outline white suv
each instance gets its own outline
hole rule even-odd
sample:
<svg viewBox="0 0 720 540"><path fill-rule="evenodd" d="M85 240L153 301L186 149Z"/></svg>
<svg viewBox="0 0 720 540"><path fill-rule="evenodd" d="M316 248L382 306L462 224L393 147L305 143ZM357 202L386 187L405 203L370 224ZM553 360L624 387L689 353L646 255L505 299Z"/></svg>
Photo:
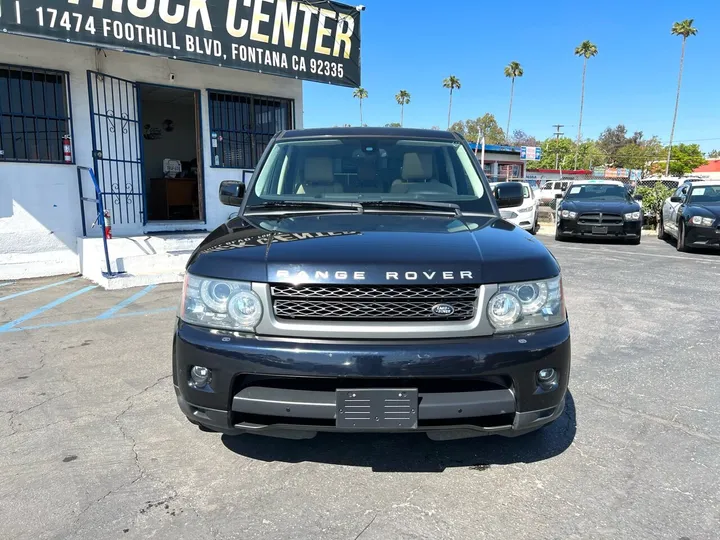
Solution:
<svg viewBox="0 0 720 540"><path fill-rule="evenodd" d="M524 198L523 202L520 206L501 209L500 213L503 219L535 235L538 229L538 209L539 201L536 197L535 191L526 183L523 182L523 188ZM494 182L489 184L494 193L498 182Z"/></svg>

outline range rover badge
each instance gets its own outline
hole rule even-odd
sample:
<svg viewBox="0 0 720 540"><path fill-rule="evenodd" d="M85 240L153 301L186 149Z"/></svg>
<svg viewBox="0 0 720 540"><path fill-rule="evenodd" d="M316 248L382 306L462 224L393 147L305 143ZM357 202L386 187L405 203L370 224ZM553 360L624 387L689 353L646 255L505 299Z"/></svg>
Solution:
<svg viewBox="0 0 720 540"><path fill-rule="evenodd" d="M437 304L432 307L433 314L443 316L449 316L454 314L455 310L453 306L448 304Z"/></svg>

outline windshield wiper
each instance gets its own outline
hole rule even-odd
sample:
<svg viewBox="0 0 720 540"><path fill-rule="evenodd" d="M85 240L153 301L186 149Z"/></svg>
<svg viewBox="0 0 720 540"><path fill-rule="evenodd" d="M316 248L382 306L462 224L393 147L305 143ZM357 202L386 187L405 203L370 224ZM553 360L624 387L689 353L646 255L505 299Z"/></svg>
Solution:
<svg viewBox="0 0 720 540"><path fill-rule="evenodd" d="M363 213L363 207L360 203L352 202L338 202L324 201L305 200L301 201L267 201L261 204L249 206L245 209L250 211L267 210L300 209L316 210L321 209L353 211L359 213Z"/></svg>
<svg viewBox="0 0 720 540"><path fill-rule="evenodd" d="M377 201L363 201L362 204L365 208L391 208L406 209L413 208L421 211L430 209L443 210L458 216L463 215L458 204L443 202L421 201L393 200L379 200Z"/></svg>

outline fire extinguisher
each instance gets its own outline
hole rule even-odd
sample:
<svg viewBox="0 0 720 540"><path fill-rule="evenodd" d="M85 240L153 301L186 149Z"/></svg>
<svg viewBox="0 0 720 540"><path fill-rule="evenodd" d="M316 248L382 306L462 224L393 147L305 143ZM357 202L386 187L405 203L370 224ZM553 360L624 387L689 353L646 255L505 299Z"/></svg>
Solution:
<svg viewBox="0 0 720 540"><path fill-rule="evenodd" d="M72 163L72 153L71 138L68 134L62 137L63 144L63 148L64 162L67 163Z"/></svg>
<svg viewBox="0 0 720 540"><path fill-rule="evenodd" d="M106 239L112 239L112 235L111 220L110 212L108 210L104 210L104 234Z"/></svg>

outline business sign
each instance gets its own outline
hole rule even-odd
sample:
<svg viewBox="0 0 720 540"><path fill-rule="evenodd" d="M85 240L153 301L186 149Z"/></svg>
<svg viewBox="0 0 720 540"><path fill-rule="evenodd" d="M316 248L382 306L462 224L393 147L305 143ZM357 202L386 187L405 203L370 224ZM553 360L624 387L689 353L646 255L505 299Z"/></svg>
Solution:
<svg viewBox="0 0 720 540"><path fill-rule="evenodd" d="M521 159L526 160L539 161L542 157L542 147L536 147L522 146L521 149L521 156L520 154Z"/></svg>
<svg viewBox="0 0 720 540"><path fill-rule="evenodd" d="M360 15L356 8L326 0L322 2L308 2L304 0L0 0L0 31L27 36L48 38L97 47L142 53L176 59L353 87L360 86Z"/></svg>
<svg viewBox="0 0 720 540"><path fill-rule="evenodd" d="M623 168L606 168L604 176L606 178L628 178L630 173L629 169Z"/></svg>

